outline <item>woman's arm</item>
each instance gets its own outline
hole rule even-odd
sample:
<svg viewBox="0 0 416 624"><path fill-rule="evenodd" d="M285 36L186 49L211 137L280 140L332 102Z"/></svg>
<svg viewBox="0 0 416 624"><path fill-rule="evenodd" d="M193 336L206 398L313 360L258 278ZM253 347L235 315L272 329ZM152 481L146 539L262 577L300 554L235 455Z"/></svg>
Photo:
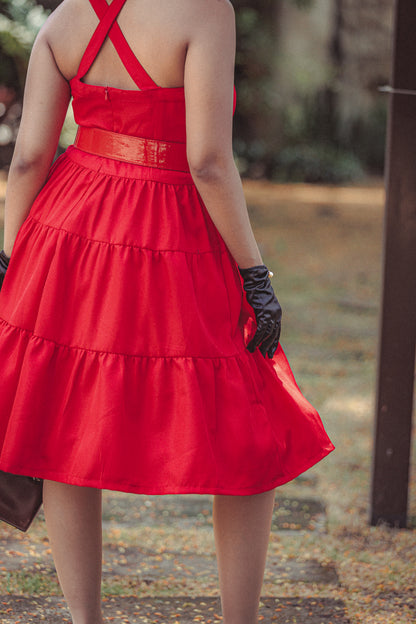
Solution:
<svg viewBox="0 0 416 624"><path fill-rule="evenodd" d="M200 5L188 46L185 67L185 80L187 148L188 161L195 184L214 223L240 268L246 268L263 263L250 223L240 177L234 161L232 149L232 119L235 51L235 17L233 8L229 0L214 0L209 2L203 1Z"/></svg>
<svg viewBox="0 0 416 624"><path fill-rule="evenodd" d="M10 257L17 233L28 214L34 200L44 184L56 151L60 134L70 99L70 90L69 85L60 72L56 64L47 39L45 26L39 34L32 49L25 88L22 118L7 182L5 212L4 251Z"/></svg>

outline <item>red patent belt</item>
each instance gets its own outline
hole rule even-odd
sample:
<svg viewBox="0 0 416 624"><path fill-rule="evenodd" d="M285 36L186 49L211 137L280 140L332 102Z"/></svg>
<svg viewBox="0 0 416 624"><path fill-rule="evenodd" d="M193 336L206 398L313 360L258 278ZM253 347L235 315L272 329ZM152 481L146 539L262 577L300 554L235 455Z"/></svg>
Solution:
<svg viewBox="0 0 416 624"><path fill-rule="evenodd" d="M189 167L186 156L186 143L167 142L122 134L98 128L79 126L74 143L75 147L92 154L134 164L167 169L178 171L189 172Z"/></svg>

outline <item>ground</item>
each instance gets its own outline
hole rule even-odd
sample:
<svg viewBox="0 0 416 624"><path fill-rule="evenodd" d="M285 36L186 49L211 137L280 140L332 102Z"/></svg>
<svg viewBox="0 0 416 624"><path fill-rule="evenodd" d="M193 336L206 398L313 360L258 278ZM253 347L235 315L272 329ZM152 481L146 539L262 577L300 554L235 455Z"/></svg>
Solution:
<svg viewBox="0 0 416 624"><path fill-rule="evenodd" d="M382 246L383 192L380 180L355 188L276 185L260 181L246 181L244 187L251 217L265 262L274 272L273 283L284 311L282 343L303 392L318 409L337 450L305 475L278 489L260 612L260 621L281 624L406 624L416 621L416 537L413 529L401 530L368 526ZM104 546L103 593L106 619L115 624L221 622L212 526L210 497L144 497L104 492ZM25 535L3 524L0 535L0 620L4 624L69 621L54 571L42 513ZM416 464L414 452L409 495L409 527L416 527Z"/></svg>

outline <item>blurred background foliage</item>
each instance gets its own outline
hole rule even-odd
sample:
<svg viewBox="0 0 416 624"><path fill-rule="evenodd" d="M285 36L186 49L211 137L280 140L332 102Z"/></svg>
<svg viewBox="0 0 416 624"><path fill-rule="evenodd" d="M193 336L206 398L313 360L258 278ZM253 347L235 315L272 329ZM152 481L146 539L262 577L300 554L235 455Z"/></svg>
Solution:
<svg viewBox="0 0 416 624"><path fill-rule="evenodd" d="M337 183L358 181L366 174L382 175L383 171L387 114L387 99L376 88L389 82L393 0L258 0L254 3L246 0L233 0L236 11L238 39L236 61L236 81L238 102L235 119L235 151L240 170L247 177L264 177L280 181Z"/></svg>
<svg viewBox="0 0 416 624"><path fill-rule="evenodd" d="M237 45L235 79L237 94L237 106L234 122L234 151L238 167L243 176L281 181L338 183L357 181L366 174L381 174L383 170L386 120L386 98L377 92L377 85L387 83L389 77L392 0L255 0L233 0L237 25ZM7 167L18 127L25 76L31 47L38 30L51 10L59 4L59 0L0 0L0 167ZM62 148L71 141L73 128L69 117L62 136Z"/></svg>
<svg viewBox="0 0 416 624"><path fill-rule="evenodd" d="M45 9L33 0L0 0L0 52L1 56L0 73L0 84L14 90L18 96L22 95L30 50L37 33L47 16Z"/></svg>

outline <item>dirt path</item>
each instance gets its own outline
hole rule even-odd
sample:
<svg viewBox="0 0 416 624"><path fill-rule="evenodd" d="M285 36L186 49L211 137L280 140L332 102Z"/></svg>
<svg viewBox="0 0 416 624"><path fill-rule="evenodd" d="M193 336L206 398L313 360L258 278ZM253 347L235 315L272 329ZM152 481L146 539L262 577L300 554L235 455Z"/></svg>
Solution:
<svg viewBox="0 0 416 624"><path fill-rule="evenodd" d="M222 621L212 529L212 496L137 496L105 491L103 508L104 542L103 584L104 588L104 612L109 622L134 624L141 622L151 624L174 622L185 624L199 621L208 624ZM348 623L345 605L337 595L339 580L335 565L315 558L286 557L279 541L300 531L324 535L328 529L324 502L313 497L314 483L309 482L309 497L277 496L272 529L272 540L266 570L260 613L260 622L302 623L306 620L312 624ZM41 513L27 535L22 535L7 526L0 541L0 568L8 572L2 579L6 584L0 597L0 616L3 624L28 624L42 620L57 624L70 617L59 593L52 557ZM314 596L317 586L325 595ZM33 597L27 596L31 587Z"/></svg>

